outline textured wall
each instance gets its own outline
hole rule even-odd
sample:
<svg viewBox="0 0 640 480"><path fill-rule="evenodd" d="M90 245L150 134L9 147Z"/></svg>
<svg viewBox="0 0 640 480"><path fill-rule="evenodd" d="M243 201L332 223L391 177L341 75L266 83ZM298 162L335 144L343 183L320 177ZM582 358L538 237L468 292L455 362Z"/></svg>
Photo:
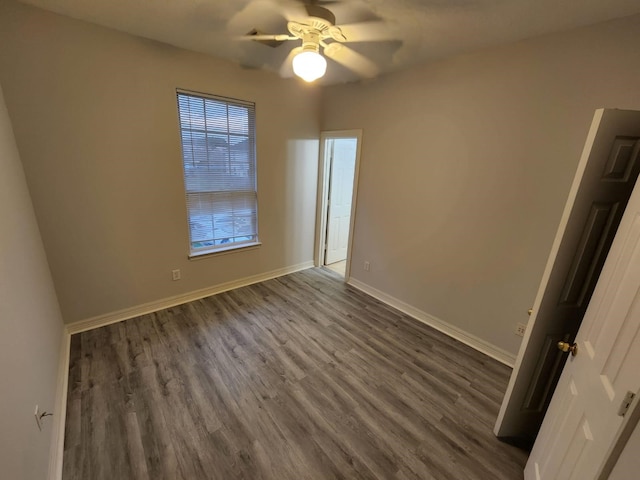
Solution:
<svg viewBox="0 0 640 480"><path fill-rule="evenodd" d="M323 130L363 128L363 142L351 276L515 355L521 339L513 334L516 322L527 322L527 311L533 301L595 109L601 107L640 109L640 15L475 53L380 78L364 85L335 86L323 92ZM371 262L371 272L362 270L365 259Z"/></svg>
<svg viewBox="0 0 640 480"><path fill-rule="evenodd" d="M0 89L0 226L0 330L0 477L13 480L43 480L47 474L53 419L46 418L42 432L38 431L33 414L35 405L49 412L54 410L57 378L63 325L47 261L43 247L3 95Z"/></svg>
<svg viewBox="0 0 640 480"><path fill-rule="evenodd" d="M233 64L22 5L5 5L0 12L0 75L37 216L65 322L76 321L312 260L319 128L318 92L293 80L287 82L268 72L244 69ZM189 261L187 224L175 95L176 87L256 102L260 249ZM171 270L180 268L183 280L171 282Z"/></svg>

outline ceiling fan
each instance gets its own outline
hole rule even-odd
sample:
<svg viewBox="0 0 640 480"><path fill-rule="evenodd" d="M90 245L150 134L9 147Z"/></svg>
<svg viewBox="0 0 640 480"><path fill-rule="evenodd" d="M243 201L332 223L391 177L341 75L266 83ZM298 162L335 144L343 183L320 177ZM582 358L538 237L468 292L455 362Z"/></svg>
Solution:
<svg viewBox="0 0 640 480"><path fill-rule="evenodd" d="M294 74L308 82L313 82L326 74L327 64L326 57L344 66L365 78L372 78L378 75L379 71L376 63L343 44L349 42L391 40L383 22L374 21L345 25L336 25L335 15L327 8L319 4L328 5L339 3L334 1L319 2L311 0L296 4L301 8L287 9L282 13L288 21L287 28L289 33L277 34L263 34L258 29L254 29L246 35L238 37L242 40L256 41L274 47L288 41L302 40L302 44L292 49L280 70L281 76L289 76L292 68ZM293 3L288 2L289 7Z"/></svg>

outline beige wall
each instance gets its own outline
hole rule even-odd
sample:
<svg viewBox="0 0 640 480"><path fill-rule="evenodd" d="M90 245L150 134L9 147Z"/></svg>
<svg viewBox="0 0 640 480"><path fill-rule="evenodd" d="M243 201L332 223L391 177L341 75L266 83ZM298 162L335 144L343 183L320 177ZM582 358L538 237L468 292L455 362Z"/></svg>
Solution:
<svg viewBox="0 0 640 480"><path fill-rule="evenodd" d="M362 128L364 132L351 274L355 278L515 355L521 339L513 334L516 322L526 322L571 182L596 107L640 108L640 16L625 19L471 54L381 78L368 84L339 86L324 90L322 130ZM362 270L365 259L371 262L371 272Z"/></svg>
<svg viewBox="0 0 640 480"><path fill-rule="evenodd" d="M21 165L3 95L0 89L0 226L0 350L0 478L16 480L40 480L46 478L53 421L48 417L42 432L38 431L34 417L34 408L37 403L42 410L54 411L54 406L63 325L50 273Z"/></svg>
<svg viewBox="0 0 640 480"><path fill-rule="evenodd" d="M0 7L0 76L65 321L72 322L312 260L319 128L318 92L295 81L284 81L270 73L245 69L226 62L21 5L6 5ZM259 234L263 245L259 249L189 261L187 223L175 97L176 87L256 101L259 215ZM171 282L171 269L182 269L182 281Z"/></svg>

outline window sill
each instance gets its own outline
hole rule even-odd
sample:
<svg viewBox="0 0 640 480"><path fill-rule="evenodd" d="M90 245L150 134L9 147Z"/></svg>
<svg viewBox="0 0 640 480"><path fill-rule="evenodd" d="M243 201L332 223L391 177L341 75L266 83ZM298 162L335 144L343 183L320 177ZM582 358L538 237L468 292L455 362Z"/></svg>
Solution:
<svg viewBox="0 0 640 480"><path fill-rule="evenodd" d="M206 250L199 252L190 254L188 257L189 260L198 260L215 256L230 254L239 252L244 251L253 250L258 248L263 244L260 242L253 242L246 244L215 249L210 250Z"/></svg>

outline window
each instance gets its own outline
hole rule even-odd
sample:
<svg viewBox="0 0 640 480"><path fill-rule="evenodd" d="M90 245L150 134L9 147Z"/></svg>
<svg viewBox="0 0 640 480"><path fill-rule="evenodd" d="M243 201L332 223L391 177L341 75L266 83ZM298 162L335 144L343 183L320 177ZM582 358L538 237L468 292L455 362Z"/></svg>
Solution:
<svg viewBox="0 0 640 480"><path fill-rule="evenodd" d="M188 214L191 256L242 247L258 243L255 138L255 104L238 100L179 91L177 95L183 163L184 181Z"/></svg>

